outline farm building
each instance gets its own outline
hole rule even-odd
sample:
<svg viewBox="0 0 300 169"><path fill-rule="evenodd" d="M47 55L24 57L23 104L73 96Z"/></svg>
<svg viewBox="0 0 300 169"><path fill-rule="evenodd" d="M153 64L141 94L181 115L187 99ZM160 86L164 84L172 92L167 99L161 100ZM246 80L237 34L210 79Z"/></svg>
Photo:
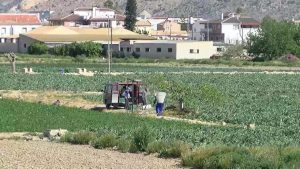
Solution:
<svg viewBox="0 0 300 169"><path fill-rule="evenodd" d="M61 26L45 26L34 30L25 34L20 34L19 45L19 52L26 53L29 45L34 42L41 42L46 44L47 46L52 47L70 43L75 42L82 42L89 41L98 42L103 44L107 44L111 37L107 35L109 31L108 28L101 28L97 29L91 28L67 27ZM150 37L142 35L126 30L122 28L116 28L112 30L112 41L113 50L119 51L119 44L121 40L128 40L126 39L135 40L149 40L154 39Z"/></svg>
<svg viewBox="0 0 300 169"><path fill-rule="evenodd" d="M148 41L150 40L142 41L134 41L124 41L120 43L120 52L126 55L131 55L133 54L148 58L163 58L178 59L176 60L183 59L208 59L213 55L217 53L217 49L213 45L213 41L178 41L162 40Z"/></svg>
<svg viewBox="0 0 300 169"><path fill-rule="evenodd" d="M0 52L14 52L18 51L18 44L19 34L28 32L33 30L41 26L41 22L39 18L38 14L32 13L34 14L24 13L1 13L0 16Z"/></svg>

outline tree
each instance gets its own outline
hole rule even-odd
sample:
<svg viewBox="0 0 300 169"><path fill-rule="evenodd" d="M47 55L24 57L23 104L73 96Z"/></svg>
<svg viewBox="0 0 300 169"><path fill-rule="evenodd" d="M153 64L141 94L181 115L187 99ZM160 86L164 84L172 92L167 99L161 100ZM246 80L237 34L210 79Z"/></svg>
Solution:
<svg viewBox="0 0 300 169"><path fill-rule="evenodd" d="M248 42L248 52L253 55L258 56L262 56L265 60L269 60L276 59L286 54L290 53L295 55L300 56L300 44L298 39L300 30L299 26L291 22L283 21L277 21L273 19L269 18L264 18L260 28L259 28L257 33L253 34L250 34Z"/></svg>
<svg viewBox="0 0 300 169"><path fill-rule="evenodd" d="M5 53L4 55L7 57L12 66L12 72L15 73L16 73L16 61L17 55L16 57L15 53Z"/></svg>
<svg viewBox="0 0 300 169"><path fill-rule="evenodd" d="M136 0L127 0L126 8L125 13L126 16L125 21L125 25L124 25L126 29L133 31L134 31L136 22L137 22L136 18L137 16L137 4Z"/></svg>
<svg viewBox="0 0 300 169"><path fill-rule="evenodd" d="M244 11L244 9L240 7L239 6L236 10L237 15L238 14L242 14Z"/></svg>
<svg viewBox="0 0 300 169"><path fill-rule="evenodd" d="M106 0L104 3L104 7L112 9L114 8L114 3L110 0Z"/></svg>

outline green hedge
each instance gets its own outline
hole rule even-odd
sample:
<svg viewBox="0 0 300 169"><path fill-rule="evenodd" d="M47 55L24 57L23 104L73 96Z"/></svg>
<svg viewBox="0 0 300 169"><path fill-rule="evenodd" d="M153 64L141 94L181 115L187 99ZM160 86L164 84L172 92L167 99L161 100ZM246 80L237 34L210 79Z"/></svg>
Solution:
<svg viewBox="0 0 300 169"><path fill-rule="evenodd" d="M78 43L75 42L75 43L68 44L51 48L49 51L50 54L64 56L70 56L75 57L80 56L93 57L100 56L103 50L102 45L102 44L92 42L88 42Z"/></svg>
<svg viewBox="0 0 300 169"><path fill-rule="evenodd" d="M35 54L39 55L46 54L48 52L48 48L47 45L46 45L43 43L37 42L35 42L31 44L30 45L28 48L28 53L31 54Z"/></svg>

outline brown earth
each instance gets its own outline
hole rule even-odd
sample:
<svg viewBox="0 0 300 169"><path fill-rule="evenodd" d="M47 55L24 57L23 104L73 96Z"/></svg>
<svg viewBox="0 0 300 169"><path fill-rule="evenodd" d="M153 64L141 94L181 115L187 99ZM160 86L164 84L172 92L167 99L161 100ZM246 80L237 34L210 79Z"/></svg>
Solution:
<svg viewBox="0 0 300 169"><path fill-rule="evenodd" d="M103 150L99 150L86 146L82 146L40 141L25 141L3 140L0 143L0 169L7 169L15 168L26 169L41 169L39 168L48 169L56 168L65 169L82 169L86 168L91 169L97 168L98 169L120 169L118 168L127 169L147 169L170 169L181 168L179 159L161 159L151 155L122 153L115 151Z"/></svg>

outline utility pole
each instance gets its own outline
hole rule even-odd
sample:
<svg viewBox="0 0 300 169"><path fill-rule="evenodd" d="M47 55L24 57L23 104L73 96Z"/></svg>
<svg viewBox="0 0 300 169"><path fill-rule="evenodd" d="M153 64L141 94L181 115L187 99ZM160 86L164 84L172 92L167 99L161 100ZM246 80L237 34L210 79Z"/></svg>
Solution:
<svg viewBox="0 0 300 169"><path fill-rule="evenodd" d="M207 41L209 41L210 36L209 33L210 35L209 28L209 21L207 21Z"/></svg>
<svg viewBox="0 0 300 169"><path fill-rule="evenodd" d="M170 41L172 37L172 25L171 21L169 21L170 27Z"/></svg>
<svg viewBox="0 0 300 169"><path fill-rule="evenodd" d="M109 16L107 16L108 26L107 24L108 36L107 48L107 52L108 66L108 72L110 76L111 72L111 65L110 60L111 62L110 57L110 53L111 55L110 48L110 42L111 44L110 40L111 36L110 35L110 24L109 26L110 22Z"/></svg>

